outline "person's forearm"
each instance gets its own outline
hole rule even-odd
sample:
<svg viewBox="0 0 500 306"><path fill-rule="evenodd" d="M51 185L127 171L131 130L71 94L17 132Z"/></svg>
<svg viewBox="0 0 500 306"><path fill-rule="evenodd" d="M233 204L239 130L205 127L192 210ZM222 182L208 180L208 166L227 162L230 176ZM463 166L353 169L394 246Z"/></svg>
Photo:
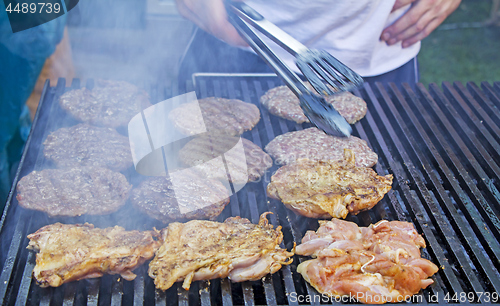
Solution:
<svg viewBox="0 0 500 306"><path fill-rule="evenodd" d="M243 39L239 35L235 28L231 25L227 19L227 13L224 6L223 0L176 0L177 9L181 15L193 22L202 29L220 39L232 45L241 46L245 46L247 45Z"/></svg>

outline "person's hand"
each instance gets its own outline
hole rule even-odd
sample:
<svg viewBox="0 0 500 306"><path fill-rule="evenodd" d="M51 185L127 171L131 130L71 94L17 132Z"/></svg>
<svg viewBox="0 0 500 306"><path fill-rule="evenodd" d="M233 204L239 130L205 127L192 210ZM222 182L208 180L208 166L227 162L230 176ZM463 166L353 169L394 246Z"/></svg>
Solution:
<svg viewBox="0 0 500 306"><path fill-rule="evenodd" d="M235 28L230 23L227 18L227 13L222 0L176 0L177 9L181 15L193 22L202 29L220 39L232 45L239 46L247 46L246 42L242 39Z"/></svg>
<svg viewBox="0 0 500 306"><path fill-rule="evenodd" d="M397 0L392 10L394 11L411 3L412 5L410 9L394 23L382 31L381 40L385 41L388 45L392 45L402 41L402 47L405 48L412 45L426 37L442 23L459 5L462 0Z"/></svg>

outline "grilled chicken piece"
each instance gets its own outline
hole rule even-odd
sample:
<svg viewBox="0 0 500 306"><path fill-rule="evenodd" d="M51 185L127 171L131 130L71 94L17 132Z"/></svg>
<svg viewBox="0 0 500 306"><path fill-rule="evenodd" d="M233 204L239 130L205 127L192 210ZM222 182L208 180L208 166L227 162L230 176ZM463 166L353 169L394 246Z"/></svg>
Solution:
<svg viewBox="0 0 500 306"><path fill-rule="evenodd" d="M366 141L354 136L346 137L337 137L325 134L324 132L314 127L302 130L290 132L278 136L271 141L266 145L265 150L274 158L276 163L281 165L285 164L289 164L299 159L305 158L310 160L333 161L339 161L343 160L344 154L344 149L349 149L353 151L356 157L355 161L357 166L362 167L372 167L377 163L378 155L367 145Z"/></svg>
<svg viewBox="0 0 500 306"><path fill-rule="evenodd" d="M289 208L302 215L313 218L345 218L348 213L356 214L364 210L370 209L383 198L386 193L391 189L393 175L379 176L372 168L358 167L354 164L355 158L351 150L345 149L344 161L315 161L303 159L282 167L271 177L271 181L267 188L267 192L270 197L280 200Z"/></svg>
<svg viewBox="0 0 500 306"><path fill-rule="evenodd" d="M57 223L43 227L34 233L27 236L30 240L28 248L37 251L36 258L36 265L33 271L33 276L41 287L57 287L65 283L82 279L100 277L104 274L120 274L125 280L133 280L136 276L132 270L147 260L153 257L155 250L159 247L158 242L154 238L159 234L151 231L140 232L136 231L125 231L123 227L116 226L111 228L99 229L88 223L73 225Z"/></svg>
<svg viewBox="0 0 500 306"><path fill-rule="evenodd" d="M240 100L210 97L193 102L184 104L174 109L169 113L168 117L179 131L186 135L196 135L207 131L216 134L234 136L238 136L251 129L257 124L260 119L260 110L253 104L244 102Z"/></svg>
<svg viewBox="0 0 500 306"><path fill-rule="evenodd" d="M268 90L260 99L261 104L267 108L271 114L293 121L300 124L306 122L310 122L304 114L297 96L286 86L280 86ZM353 124L361 119L366 115L367 109L367 105L365 101L349 92L344 92L333 95L324 97L327 102L331 104L338 111L340 115L344 117L349 124ZM307 87L314 92L314 90L310 84L306 82Z"/></svg>
<svg viewBox="0 0 500 306"><path fill-rule="evenodd" d="M260 216L259 224L252 224L249 220L238 217L229 218L223 223L196 220L185 223L172 223L160 233L162 244L149 266L149 273L158 289L166 290L178 281L183 281L183 288L188 290L192 281L229 277L234 282L257 280L270 273L275 273L284 265L291 264L293 253L279 247L283 237L280 227L274 229L272 225L268 225L267 212Z"/></svg>
<svg viewBox="0 0 500 306"><path fill-rule="evenodd" d="M355 223L336 219L329 221L320 221L320 227L316 232L308 231L302 240L302 244L296 247L296 254L315 257L315 259L302 262L296 269L312 286L321 293L330 296L337 296L348 295L356 297L360 302L381 304L387 302L399 302L425 288L434 281L428 278L438 271L438 267L428 260L421 258L419 248L425 246L425 241L416 231L413 224L406 222L382 220L376 224L359 228Z"/></svg>

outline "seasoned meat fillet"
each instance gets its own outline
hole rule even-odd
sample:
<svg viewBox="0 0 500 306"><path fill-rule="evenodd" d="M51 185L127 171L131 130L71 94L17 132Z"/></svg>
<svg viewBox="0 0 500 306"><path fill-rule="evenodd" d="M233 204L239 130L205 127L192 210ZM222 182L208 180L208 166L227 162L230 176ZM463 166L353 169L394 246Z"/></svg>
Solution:
<svg viewBox="0 0 500 306"><path fill-rule="evenodd" d="M302 130L291 132L278 136L268 143L265 149L275 160L277 164L287 164L301 158L306 158L311 160L332 161L343 160L344 149L348 149L352 150L356 157L356 166L373 167L377 162L378 158L377 154L370 149L365 141L354 136L345 138L328 135L314 127Z"/></svg>
<svg viewBox="0 0 500 306"><path fill-rule="evenodd" d="M71 90L63 94L59 100L61 107L77 119L81 121L89 124L114 128L127 125L131 118L143 109L150 106L149 97L145 91L131 84L121 81L96 80L95 87L91 90L84 88Z"/></svg>
<svg viewBox="0 0 500 306"><path fill-rule="evenodd" d="M428 260L421 258L419 248L425 247L425 241L417 232L412 223L404 222L383 220L368 227L358 227L355 223L336 219L329 221L319 221L320 227L316 232L308 231L302 240L302 244L296 247L296 254L315 258L302 262L296 269L318 291L329 296L338 296L349 295L355 297L362 303L377 304L388 302L400 302L424 289L434 281L430 277L438 271L438 267Z"/></svg>
<svg viewBox="0 0 500 306"><path fill-rule="evenodd" d="M214 220L222 211L229 202L229 193L225 186L218 180L204 178L202 174L189 169L185 169L168 174L171 177L151 177L140 183L138 187L132 190L130 200L139 209L153 218L166 222L178 221L196 219L207 219Z"/></svg>
<svg viewBox="0 0 500 306"><path fill-rule="evenodd" d="M287 86L279 86L269 90L260 98L260 102L268 109L271 114L293 121L300 124L306 122L310 122L304 114L297 97ZM333 107L345 118L348 123L353 124L363 118L367 111L367 106L364 100L348 92L344 92L334 95L324 97L327 102L332 104ZM306 85L312 90L312 87L307 83Z"/></svg>
<svg viewBox="0 0 500 306"><path fill-rule="evenodd" d="M306 159L300 159L293 163L282 167L271 177L271 181L267 187L267 192L270 197L280 200L289 208L302 215L313 218L345 218L348 213L356 214L361 211L370 209L383 198L391 188L393 175L379 176L372 168L359 167L355 166L353 151L345 149L345 161L314 161Z"/></svg>
<svg viewBox="0 0 500 306"><path fill-rule="evenodd" d="M201 99L196 102L187 103L180 106L170 112L168 117L179 131L186 135L196 135L207 131L216 134L220 134L232 136L238 136L251 129L257 124L260 119L260 111L254 104L248 103L235 99L228 99L211 97L209 98Z"/></svg>
<svg viewBox="0 0 500 306"><path fill-rule="evenodd" d="M34 171L21 179L17 185L17 199L22 207L46 212L50 216L78 216L84 214L98 215L107 214L115 211L123 205L128 198L132 186L129 184L124 175L105 168L68 168L66 169L47 169L40 171Z"/></svg>
<svg viewBox="0 0 500 306"><path fill-rule="evenodd" d="M252 224L249 220L238 217L229 218L223 223L196 220L185 223L172 223L161 232L161 240L162 244L149 266L149 273L158 289L166 290L178 281L183 281L183 288L188 290L192 281L229 277L233 282L252 281L258 280L270 273L275 273L284 265L291 264L293 253L279 247L283 237L280 227L274 229L272 225L267 224L266 213L261 216L258 224Z"/></svg>
<svg viewBox="0 0 500 306"><path fill-rule="evenodd" d="M81 167L104 167L116 171L121 171L127 169L133 165L130 147L127 137L121 135L111 128L98 127L85 124L79 124L74 126L65 128L61 128L49 134L44 142L44 156L55 163L58 168Z"/></svg>
<svg viewBox="0 0 500 306"><path fill-rule="evenodd" d="M28 248L37 251L36 258L36 265L33 271L33 275L40 287L56 287L68 282L89 278L96 278L106 274L120 274L125 280L133 280L136 276L131 271L153 256L158 246L158 242L153 239L157 233L149 231L142 232L136 231L126 231L121 227L117 226L104 229L95 228L90 223L73 225L56 223L43 227L34 233L27 236L30 240Z"/></svg>
<svg viewBox="0 0 500 306"><path fill-rule="evenodd" d="M220 135L205 135L200 137L195 138L189 142L180 150L179 155L180 160L187 166L197 166L197 169L202 171L209 178L223 179L227 180L226 166L229 172L229 178L231 182L245 183L248 181L256 181L264 174L266 170L272 166L272 158L258 146L247 139L236 137ZM222 155L227 165L223 164Z"/></svg>

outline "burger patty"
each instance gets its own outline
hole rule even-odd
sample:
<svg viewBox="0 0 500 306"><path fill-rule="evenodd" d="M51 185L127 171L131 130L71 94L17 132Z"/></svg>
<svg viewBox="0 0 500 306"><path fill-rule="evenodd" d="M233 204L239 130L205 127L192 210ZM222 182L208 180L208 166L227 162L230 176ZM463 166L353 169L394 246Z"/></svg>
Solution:
<svg viewBox="0 0 500 306"><path fill-rule="evenodd" d="M180 106L170 112L168 117L179 131L186 135L194 135L206 132L210 132L214 134L220 134L232 136L238 136L251 129L257 124L260 119L260 111L254 104L248 103L235 99L228 99L212 97L201 99L196 102L187 103Z"/></svg>
<svg viewBox="0 0 500 306"><path fill-rule="evenodd" d="M256 181L264 174L266 170L272 166L272 158L258 146L249 140L237 137L217 135L205 135L196 138L187 143L179 152L179 157L182 162L188 166L196 166L197 169L202 171L207 177L227 180L228 176L226 172L226 166L229 172L229 180L232 182L245 183L248 181ZM222 154L227 165L222 164Z"/></svg>
<svg viewBox="0 0 500 306"><path fill-rule="evenodd" d="M95 87L91 90L85 88L75 89L67 92L60 97L60 106L78 120L89 124L116 128L117 127L127 125L131 118L145 108L151 105L149 101L149 96L145 91L129 83L121 81L96 80Z"/></svg>
<svg viewBox="0 0 500 306"><path fill-rule="evenodd" d="M129 184L124 175L104 168L69 168L67 169L48 169L40 171L34 171L21 179L17 185L17 199L22 207L46 212L50 216L77 216L85 214L96 215L108 214L117 210L124 204L128 198L132 186Z"/></svg>
<svg viewBox="0 0 500 306"><path fill-rule="evenodd" d="M269 90L260 98L260 102L268 109L271 114L293 121L300 124L305 122L309 122L308 118L304 115L302 108L300 106L298 97L286 86L279 86ZM333 107L345 118L348 123L353 124L361 119L366 115L367 109L366 101L348 92L344 92L333 95L324 97L327 102L332 104ZM312 87L307 83L306 85L312 90Z"/></svg>
<svg viewBox="0 0 500 306"><path fill-rule="evenodd" d="M264 149L274 158L278 164L288 164L300 158L306 158L311 160L332 161L342 161L344 158L344 149L351 149L355 156L356 166L367 167L372 167L377 163L378 155L370 149L365 141L359 138L352 136L345 138L328 135L314 127L302 130L286 133L275 138Z"/></svg>
<svg viewBox="0 0 500 306"><path fill-rule="evenodd" d="M79 167L89 166L94 167L105 167L115 171L121 171L126 169L133 165L130 147L127 137L121 135L111 128L97 127L82 123L68 128L61 128L49 134L44 142L44 156L55 163L58 168Z"/></svg>
<svg viewBox="0 0 500 306"><path fill-rule="evenodd" d="M151 217L162 221L166 223L174 221L181 221L195 219L206 219L215 220L229 202L229 192L220 181L205 178L199 173L189 169L185 169L168 174L171 177L152 177L140 183L138 187L133 189L131 195L131 202L139 209L147 214Z"/></svg>

